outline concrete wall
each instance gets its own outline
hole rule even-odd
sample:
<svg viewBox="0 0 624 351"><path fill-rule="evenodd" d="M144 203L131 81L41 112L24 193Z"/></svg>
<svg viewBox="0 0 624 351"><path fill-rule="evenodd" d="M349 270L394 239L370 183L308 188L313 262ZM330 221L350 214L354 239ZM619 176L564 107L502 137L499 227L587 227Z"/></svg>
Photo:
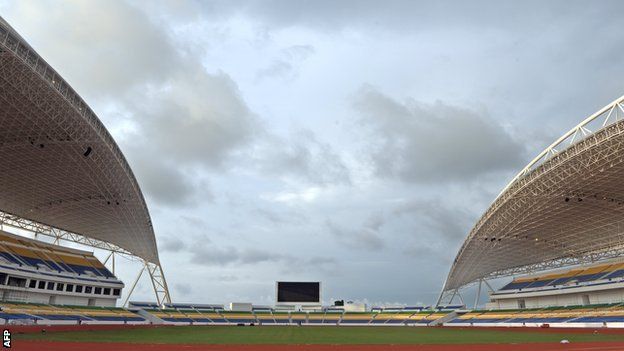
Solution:
<svg viewBox="0 0 624 351"><path fill-rule="evenodd" d="M18 290L16 289L0 289L0 297L6 301L13 301L35 303L42 303L46 304L50 303L50 297L54 295L54 304L69 305L88 305L89 297L54 294L30 291L23 289ZM95 306L106 307L114 307L116 304L116 299L112 298L95 298Z"/></svg>
<svg viewBox="0 0 624 351"><path fill-rule="evenodd" d="M624 302L624 288L613 289L562 294L561 292L555 291L547 295L524 297L521 296L508 298L500 298L495 296L491 296L492 301L485 305L487 309L514 309L519 308L519 300L525 300L525 308L538 308L556 306L584 305L583 296L585 295L589 297L589 304L618 303Z"/></svg>

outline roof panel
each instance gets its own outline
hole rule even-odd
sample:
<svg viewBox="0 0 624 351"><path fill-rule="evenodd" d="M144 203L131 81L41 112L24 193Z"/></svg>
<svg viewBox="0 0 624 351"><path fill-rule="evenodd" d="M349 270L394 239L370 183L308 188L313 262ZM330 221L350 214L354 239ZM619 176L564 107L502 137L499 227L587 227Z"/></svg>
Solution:
<svg viewBox="0 0 624 351"><path fill-rule="evenodd" d="M445 284L445 290L455 289L482 278L503 276L603 259L624 254L624 151L624 111L622 107L623 97L610 104L585 120L563 136L545 150L516 176L497 198L472 229L457 255ZM592 131L588 126L598 125L598 130Z"/></svg>
<svg viewBox="0 0 624 351"><path fill-rule="evenodd" d="M0 172L0 210L31 220L117 245L150 262L159 263L156 244L150 216L139 186L126 160L110 134L89 107L51 67L0 17L0 126L0 152L3 162Z"/></svg>

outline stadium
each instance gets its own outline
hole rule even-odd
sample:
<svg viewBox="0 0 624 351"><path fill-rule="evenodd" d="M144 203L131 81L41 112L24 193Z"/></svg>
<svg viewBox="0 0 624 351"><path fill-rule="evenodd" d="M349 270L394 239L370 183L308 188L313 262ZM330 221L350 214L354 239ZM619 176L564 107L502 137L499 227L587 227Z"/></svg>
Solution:
<svg viewBox="0 0 624 351"><path fill-rule="evenodd" d="M246 303L185 303L172 300L161 263L148 207L130 165L101 121L79 95L7 22L0 17L0 149L6 165L0 172L0 319L17 349L141 349L162 349L185 343L189 349L220 349L218 345L234 344L241 349L321 349L433 349L440 350L499 349L518 350L547 349L623 349L624 343L618 328L624 328L624 238L623 234L624 185L620 180L624 170L624 97L617 99L587 118L550 145L512 179L473 227L457 254L437 302L429 306L371 306L339 301L330 307L322 305L322 282L276 282L275 306ZM149 275L154 301L131 301L136 282L122 282L115 275L115 256L134 258L142 267L137 276ZM72 243L110 252L102 262L91 252L61 244ZM477 289L475 301L464 301L463 291ZM501 289L492 288L490 280L507 280ZM563 339L585 348L558 347ZM480 308L483 288L489 291L488 301ZM124 289L128 290L126 301L119 301Z"/></svg>

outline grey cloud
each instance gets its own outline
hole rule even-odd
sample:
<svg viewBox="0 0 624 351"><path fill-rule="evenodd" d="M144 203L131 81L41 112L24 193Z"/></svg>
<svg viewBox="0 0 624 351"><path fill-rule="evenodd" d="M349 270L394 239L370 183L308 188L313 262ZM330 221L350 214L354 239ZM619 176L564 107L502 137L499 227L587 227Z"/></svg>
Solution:
<svg viewBox="0 0 624 351"><path fill-rule="evenodd" d="M181 215L180 218L182 220L187 224L193 227L195 227L201 229L206 229L207 225L207 223L201 218L195 216L189 215Z"/></svg>
<svg viewBox="0 0 624 351"><path fill-rule="evenodd" d="M401 103L381 93L369 85L361 89L356 96L354 106L360 114L362 123L372 131L370 138L371 158L377 174L384 177L396 177L408 182L437 182L472 179L491 172L517 168L525 162L525 151L521 143L517 141L495 120L472 111L438 102L432 105L424 104L411 99Z"/></svg>
<svg viewBox="0 0 624 351"><path fill-rule="evenodd" d="M173 238L169 237L170 238L163 239L162 243L159 245L161 252L173 252L175 253L180 252L186 248L186 244L180 238L176 237Z"/></svg>
<svg viewBox="0 0 624 351"><path fill-rule="evenodd" d="M226 160L250 143L258 126L256 118L248 109L232 79L224 72L211 74L203 67L201 53L184 46L185 42L172 39L173 31L155 13L150 17L144 10L143 4L132 5L124 1L106 1L102 0L68 5L19 3L16 12L32 18L31 23L47 29L36 28L39 35L34 45L82 95L96 97L99 105L114 104L122 121L133 125L133 130L117 139L132 160L133 168L148 196L159 203L169 206L188 206L193 203L193 194L199 192L206 193L206 183L198 181L194 173L196 168L212 170L221 168ZM101 115L105 123L117 122L107 115Z"/></svg>
<svg viewBox="0 0 624 351"><path fill-rule="evenodd" d="M157 83L162 76L166 76L179 62L176 51L172 50L173 44L163 27L151 21L139 8L124 1L97 0L86 2L73 2L69 4L18 2L15 11L19 14L32 18L27 24L37 28L24 28L25 32L35 31L41 35L36 36L33 44L70 83L76 86L81 93L96 96L108 96L115 95L146 84Z"/></svg>
<svg viewBox="0 0 624 351"><path fill-rule="evenodd" d="M386 247L385 243L381 237L379 231L380 225L375 225L371 226L370 223L364 225L358 229L352 229L343 227L328 219L325 224L329 231L336 239L338 241L352 248L365 250L368 251L378 251Z"/></svg>
<svg viewBox="0 0 624 351"><path fill-rule="evenodd" d="M300 64L315 52L314 47L310 45L293 45L281 51L280 58L274 60L271 64L257 72L256 77L259 81L266 78L275 78L292 79L296 77L298 68Z"/></svg>
<svg viewBox="0 0 624 351"><path fill-rule="evenodd" d="M193 290L191 285L187 283L178 283L174 285L174 286L176 293L176 295L188 296L191 295Z"/></svg>
<svg viewBox="0 0 624 351"><path fill-rule="evenodd" d="M305 2L298 2L286 0L246 0L248 1L202 2L206 19L215 20L237 16L246 16L273 28L287 28L295 26L303 26L323 31L337 31L355 27L371 27L380 30L404 30L408 29L425 30L432 27L463 28L474 26L489 27L503 27L525 29L538 26L543 29L548 24L569 18L573 13L582 13L586 8L586 3L582 1L527 1L520 6L514 1L473 1L469 2L455 1L426 1L392 0L381 2L373 0L349 0L337 2L328 0ZM600 14L605 15L612 11L621 11L621 3L617 1L603 1L604 9L591 8Z"/></svg>
<svg viewBox="0 0 624 351"><path fill-rule="evenodd" d="M226 282L230 282L237 281L239 278L237 276L231 275L222 275L215 278L219 281Z"/></svg>
<svg viewBox="0 0 624 351"><path fill-rule="evenodd" d="M292 72L293 68L291 64L282 60L277 59L273 61L270 65L264 68L259 70L256 75L256 78L260 80L266 78L271 78L278 77L285 78L289 76Z"/></svg>
<svg viewBox="0 0 624 351"><path fill-rule="evenodd" d="M328 267L335 267L336 261L332 258L315 256L309 257L281 253L277 250L271 251L255 248L240 248L232 246L220 247L212 244L207 240L197 240L187 248L190 253L190 262L194 264L205 266L217 266L222 267L229 266L267 264L274 264L279 265L280 269L285 272L300 272L311 269L316 270L322 270Z"/></svg>
<svg viewBox="0 0 624 351"><path fill-rule="evenodd" d="M295 62L299 62L304 60L308 58L315 53L315 48L311 45L293 45L283 50L283 54Z"/></svg>
<svg viewBox="0 0 624 351"><path fill-rule="evenodd" d="M143 102L139 99L128 105L133 113L142 118L137 118L147 146L160 152L159 156L175 160L179 165L208 167L210 169L219 168L225 160L234 152L250 142L258 126L254 117L240 97L235 83L224 73L213 75L206 73L202 67L192 62L182 62L184 70L173 75L165 83L164 87L154 92L149 93L149 99Z"/></svg>
<svg viewBox="0 0 624 351"><path fill-rule="evenodd" d="M407 219L409 224L403 227L409 230L408 237L402 248L403 253L412 257L428 257L450 263L453 257L454 249L462 243L476 219L474 214L460 207L442 203L438 200L415 199L395 207L391 212L393 216L399 219Z"/></svg>
<svg viewBox="0 0 624 351"><path fill-rule="evenodd" d="M292 211L282 211L272 210L265 208L258 208L251 212L256 215L258 215L267 220L275 226L279 226L294 223L300 225L305 223L309 219L303 214L298 212Z"/></svg>
<svg viewBox="0 0 624 351"><path fill-rule="evenodd" d="M261 173L266 174L293 177L318 185L335 184L350 184L349 170L343 161L341 156L334 151L330 144L319 141L314 133L309 130L300 130L293 134L289 140L271 136L266 137L261 144L256 145L258 152L254 159Z"/></svg>
<svg viewBox="0 0 624 351"><path fill-rule="evenodd" d="M440 237L441 239L455 242L463 238L467 235L471 225L477 220L474 215L464 209L450 205L444 204L438 200L413 200L396 207L392 212L395 216L407 216L420 219L420 223Z"/></svg>
<svg viewBox="0 0 624 351"><path fill-rule="evenodd" d="M129 152L128 155L136 175L137 179L143 190L149 198L168 206L188 206L194 204L197 200L197 191L191 177L187 177L176 167L159 159L153 158L139 157L140 153ZM211 198L210 194L206 189L205 194L207 198Z"/></svg>

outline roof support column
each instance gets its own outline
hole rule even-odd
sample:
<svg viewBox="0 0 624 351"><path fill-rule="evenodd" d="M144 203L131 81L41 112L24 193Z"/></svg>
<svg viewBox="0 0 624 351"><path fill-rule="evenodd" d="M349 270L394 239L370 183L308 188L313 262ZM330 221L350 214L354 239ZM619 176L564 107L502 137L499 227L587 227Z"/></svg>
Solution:
<svg viewBox="0 0 624 351"><path fill-rule="evenodd" d="M477 292L475 296L475 300L474 302L473 309L476 309L478 305L480 297L483 280L484 279L480 279L478 285Z"/></svg>

